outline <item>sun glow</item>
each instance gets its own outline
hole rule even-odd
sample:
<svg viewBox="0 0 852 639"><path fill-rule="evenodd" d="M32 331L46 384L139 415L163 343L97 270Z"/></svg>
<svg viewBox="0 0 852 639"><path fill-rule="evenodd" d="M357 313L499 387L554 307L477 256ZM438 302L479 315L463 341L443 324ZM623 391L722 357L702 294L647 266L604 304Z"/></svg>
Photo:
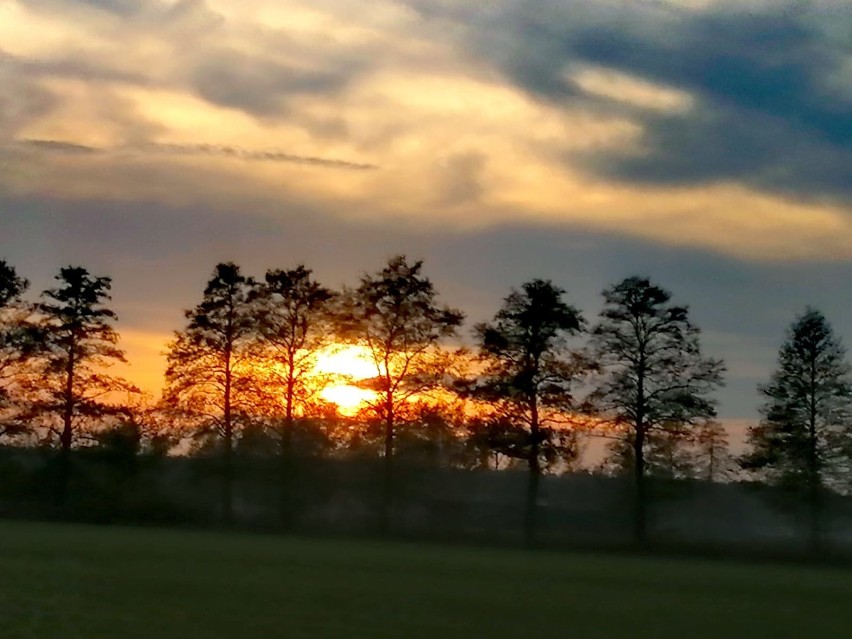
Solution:
<svg viewBox="0 0 852 639"><path fill-rule="evenodd" d="M376 396L376 392L350 385L335 385L324 389L321 393L322 400L335 404L339 413L345 416L354 416L366 406Z"/></svg>
<svg viewBox="0 0 852 639"><path fill-rule="evenodd" d="M376 376L377 370L366 348L353 345L333 345L319 352L314 370L315 376L328 378L329 383L320 394L322 399L336 405L340 413L347 416L354 416L376 397L376 393L368 389L357 387L355 383Z"/></svg>
<svg viewBox="0 0 852 639"><path fill-rule="evenodd" d="M337 375L354 380L360 380L375 376L377 372L376 366L371 359L367 348L355 345L342 345L338 344L327 347L318 353L314 370L316 374L325 375Z"/></svg>

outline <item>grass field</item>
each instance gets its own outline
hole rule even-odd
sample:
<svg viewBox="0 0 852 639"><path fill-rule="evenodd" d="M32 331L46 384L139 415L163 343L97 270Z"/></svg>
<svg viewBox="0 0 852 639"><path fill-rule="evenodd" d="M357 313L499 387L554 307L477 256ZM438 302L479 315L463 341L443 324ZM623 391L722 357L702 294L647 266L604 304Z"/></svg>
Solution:
<svg viewBox="0 0 852 639"><path fill-rule="evenodd" d="M63 638L248 639L268 637L307 638L497 638L570 637L586 639L827 638L848 637L852 626L852 571L838 568L558 553L356 541L314 540L271 536L40 524L0 523L0 637L7 639Z"/></svg>

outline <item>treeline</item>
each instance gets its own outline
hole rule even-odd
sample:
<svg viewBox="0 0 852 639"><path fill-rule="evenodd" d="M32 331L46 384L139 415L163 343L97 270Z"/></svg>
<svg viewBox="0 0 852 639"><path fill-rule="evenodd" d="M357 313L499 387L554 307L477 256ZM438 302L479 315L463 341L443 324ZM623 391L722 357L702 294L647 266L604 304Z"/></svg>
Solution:
<svg viewBox="0 0 852 639"><path fill-rule="evenodd" d="M797 490L809 508L811 544L817 549L823 540L823 506L829 492L846 490L852 455L852 386L842 344L820 312L809 309L792 324L770 382L760 388L762 421L749 431L750 453L734 460L716 413L715 393L722 383L724 363L705 355L687 307L673 302L670 293L644 277L630 277L605 289L601 313L592 321L569 302L566 292L549 280L533 279L510 291L491 321L473 326L474 347L461 347L464 313L442 303L421 262L396 256L376 272L363 275L356 286L335 291L320 284L309 268L271 269L258 281L232 263L217 264L196 306L185 311L185 324L167 347L168 363L161 400L152 403L132 384L109 371L112 364L125 361L110 303L111 280L80 267L61 268L54 287L27 301L28 282L9 264L0 260L0 434L7 444L57 448L54 499L66 503L73 448L117 448L138 453L206 456L220 461L220 514L226 524L235 518L235 456L243 453L278 459L270 483L291 484L297 458L381 458L379 529L391 530L401 464L427 463L457 469L528 468L523 522L527 542L536 539L541 474L576 470L583 442L591 435L609 440L607 459L593 471L633 477L632 521L635 542L644 543L648 528L648 477L723 479L742 469L764 480ZM364 379L326 373L317 365L329 347L355 344L374 371ZM347 384L365 392L357 413L345 413L323 396L326 389Z"/></svg>

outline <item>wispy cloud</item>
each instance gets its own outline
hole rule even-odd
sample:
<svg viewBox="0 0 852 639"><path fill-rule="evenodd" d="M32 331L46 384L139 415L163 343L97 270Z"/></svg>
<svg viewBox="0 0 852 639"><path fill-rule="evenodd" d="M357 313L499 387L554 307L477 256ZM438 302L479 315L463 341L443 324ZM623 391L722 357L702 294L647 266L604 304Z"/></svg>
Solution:
<svg viewBox="0 0 852 639"><path fill-rule="evenodd" d="M19 144L38 150L50 152L74 154L112 154L133 153L190 156L203 156L227 158L238 160L298 164L330 168L361 171L379 169L377 165L332 158L316 157L294 154L276 150L255 150L232 146L202 143L192 144L147 143L135 145L126 145L114 147L97 147L55 140L35 139L22 139Z"/></svg>

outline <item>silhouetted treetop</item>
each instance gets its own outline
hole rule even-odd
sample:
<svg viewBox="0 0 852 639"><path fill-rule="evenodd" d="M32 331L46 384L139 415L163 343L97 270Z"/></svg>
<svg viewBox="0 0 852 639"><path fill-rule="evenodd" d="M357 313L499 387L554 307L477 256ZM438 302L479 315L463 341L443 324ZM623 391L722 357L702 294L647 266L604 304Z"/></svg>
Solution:
<svg viewBox="0 0 852 639"><path fill-rule="evenodd" d="M0 308L5 307L10 304L16 302L20 302L22 296L29 287L29 282L24 278L19 275L14 267L4 260L0 260Z"/></svg>

